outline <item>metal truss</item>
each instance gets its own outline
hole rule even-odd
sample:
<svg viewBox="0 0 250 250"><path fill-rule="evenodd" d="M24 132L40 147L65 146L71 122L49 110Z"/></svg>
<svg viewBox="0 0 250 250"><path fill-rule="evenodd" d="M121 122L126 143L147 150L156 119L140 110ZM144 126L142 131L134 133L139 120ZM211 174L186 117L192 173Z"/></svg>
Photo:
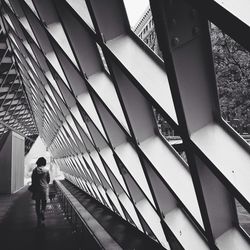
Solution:
<svg viewBox="0 0 250 250"><path fill-rule="evenodd" d="M243 11L248 3L242 0L230 5L221 1L171 0L149 1L155 25L158 42L164 59L159 59L130 29L123 0L88 0L84 1L62 0L11 0L2 2L2 21L15 56L40 134L54 158L56 164L64 171L66 178L88 193L167 249L210 249L241 250L250 249L249 237L239 225L235 203L236 198L250 213L250 167L249 145L227 125L220 115L209 33L208 19L212 21L249 50L249 19L246 19ZM175 150L159 133L153 110L153 106L181 137L186 154L187 162L183 160ZM11 61L5 71L12 71ZM4 91L10 96L12 86ZM19 99L10 106L17 106ZM19 112L24 112L20 105Z"/></svg>
<svg viewBox="0 0 250 250"><path fill-rule="evenodd" d="M30 108L24 86L20 77L13 53L4 28L4 26L2 23L0 33L0 137L6 132L10 129L22 134L24 136L28 136L32 135L37 134L36 124L34 122L31 108Z"/></svg>

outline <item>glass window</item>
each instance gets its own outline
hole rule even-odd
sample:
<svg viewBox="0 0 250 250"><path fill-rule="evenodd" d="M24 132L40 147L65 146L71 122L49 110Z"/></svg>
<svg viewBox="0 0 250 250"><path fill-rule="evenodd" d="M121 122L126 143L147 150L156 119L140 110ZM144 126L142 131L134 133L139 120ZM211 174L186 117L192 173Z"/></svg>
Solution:
<svg viewBox="0 0 250 250"><path fill-rule="evenodd" d="M187 165L187 159L183 144L182 138L178 134L164 118L153 106L153 111L157 125L158 130L160 135L174 148L186 163Z"/></svg>
<svg viewBox="0 0 250 250"><path fill-rule="evenodd" d="M86 23L94 30L94 26L92 22L92 20L89 13L85 0L80 1L78 0L67 0L67 1L71 6Z"/></svg>
<svg viewBox="0 0 250 250"><path fill-rule="evenodd" d="M250 215L244 207L235 199L236 208L238 217L239 224L242 229L248 234L249 237L250 235Z"/></svg>
<svg viewBox="0 0 250 250"><path fill-rule="evenodd" d="M217 85L220 108L222 118L237 132L248 142L250 141L250 69L250 53L239 44L213 24L210 25L210 33L214 60L215 72L217 80Z"/></svg>
<svg viewBox="0 0 250 250"><path fill-rule="evenodd" d="M100 46L97 44L98 50L102 60L104 68L106 71L106 72L110 74L106 61L102 50Z"/></svg>
<svg viewBox="0 0 250 250"><path fill-rule="evenodd" d="M125 7L127 12L127 14L131 28L132 31L139 37L143 40L145 34L153 24L152 15L149 3L149 0L139 0L135 1L131 0L124 0ZM162 58L162 53L160 52L157 39L155 37L154 41L151 41L149 45L147 40L143 41L148 45L151 50L161 58Z"/></svg>

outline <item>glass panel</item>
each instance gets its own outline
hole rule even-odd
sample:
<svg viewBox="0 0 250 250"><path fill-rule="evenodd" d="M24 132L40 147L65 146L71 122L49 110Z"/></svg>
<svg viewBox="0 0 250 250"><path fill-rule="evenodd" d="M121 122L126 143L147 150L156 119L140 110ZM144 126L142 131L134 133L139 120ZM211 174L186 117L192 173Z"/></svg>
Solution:
<svg viewBox="0 0 250 250"><path fill-rule="evenodd" d="M10 4L9 0L4 1L7 3L11 10L15 13L13 9L11 4Z"/></svg>
<svg viewBox="0 0 250 250"><path fill-rule="evenodd" d="M153 106L153 110L155 118L157 125L158 130L161 136L174 148L186 163L187 163L187 160L186 153L185 153L182 139L178 134L171 126L156 109Z"/></svg>
<svg viewBox="0 0 250 250"><path fill-rule="evenodd" d="M25 0L25 1L31 9L36 16L39 17L39 15L38 15L35 7L32 1L33 0Z"/></svg>
<svg viewBox="0 0 250 250"><path fill-rule="evenodd" d="M224 120L248 142L250 139L250 53L239 44L223 32L213 24L211 24L210 29L212 48L214 57L215 71L217 80L217 84L221 114Z"/></svg>
<svg viewBox="0 0 250 250"><path fill-rule="evenodd" d="M82 19L94 30L94 26L91 19L87 6L85 0L80 0L82 1L76 0L66 0Z"/></svg>
<svg viewBox="0 0 250 250"><path fill-rule="evenodd" d="M239 222L239 224L246 233L250 236L250 215L246 209L235 199L236 208Z"/></svg>
<svg viewBox="0 0 250 250"><path fill-rule="evenodd" d="M159 48L157 37L155 32L155 28L149 3L149 1L147 0L141 0L134 2L136 1L130 0L124 0L124 2L128 17L131 28L131 29L140 39L144 41L145 44L161 58L162 58L162 54Z"/></svg>
<svg viewBox="0 0 250 250"><path fill-rule="evenodd" d="M127 14L131 28L133 29L137 24L141 18L149 8L149 0L139 0L135 1L131 0L124 0L124 4L127 12Z"/></svg>
<svg viewBox="0 0 250 250"><path fill-rule="evenodd" d="M100 46L97 44L97 47L101 58L103 63L104 68L107 72L108 73L110 74L106 61L102 50Z"/></svg>

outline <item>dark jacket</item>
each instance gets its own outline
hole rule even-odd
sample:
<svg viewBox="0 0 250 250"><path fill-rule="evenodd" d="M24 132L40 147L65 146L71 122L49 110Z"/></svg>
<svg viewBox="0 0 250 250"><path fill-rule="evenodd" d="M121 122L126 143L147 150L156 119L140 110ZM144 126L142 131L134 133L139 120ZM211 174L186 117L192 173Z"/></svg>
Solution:
<svg viewBox="0 0 250 250"><path fill-rule="evenodd" d="M50 181L50 177L48 169L47 171L44 167L37 167L33 170L32 175L32 185L34 189L34 192L46 192L48 189L48 185Z"/></svg>

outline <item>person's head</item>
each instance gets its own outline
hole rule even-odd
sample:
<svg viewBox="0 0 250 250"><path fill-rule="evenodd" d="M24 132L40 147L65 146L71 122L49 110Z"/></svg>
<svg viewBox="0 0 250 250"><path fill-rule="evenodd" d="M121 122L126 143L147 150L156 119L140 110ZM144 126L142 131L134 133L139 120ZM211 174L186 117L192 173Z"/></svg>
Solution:
<svg viewBox="0 0 250 250"><path fill-rule="evenodd" d="M46 159L44 157L40 157L40 159L39 157L36 163L38 167L42 166L46 166Z"/></svg>

